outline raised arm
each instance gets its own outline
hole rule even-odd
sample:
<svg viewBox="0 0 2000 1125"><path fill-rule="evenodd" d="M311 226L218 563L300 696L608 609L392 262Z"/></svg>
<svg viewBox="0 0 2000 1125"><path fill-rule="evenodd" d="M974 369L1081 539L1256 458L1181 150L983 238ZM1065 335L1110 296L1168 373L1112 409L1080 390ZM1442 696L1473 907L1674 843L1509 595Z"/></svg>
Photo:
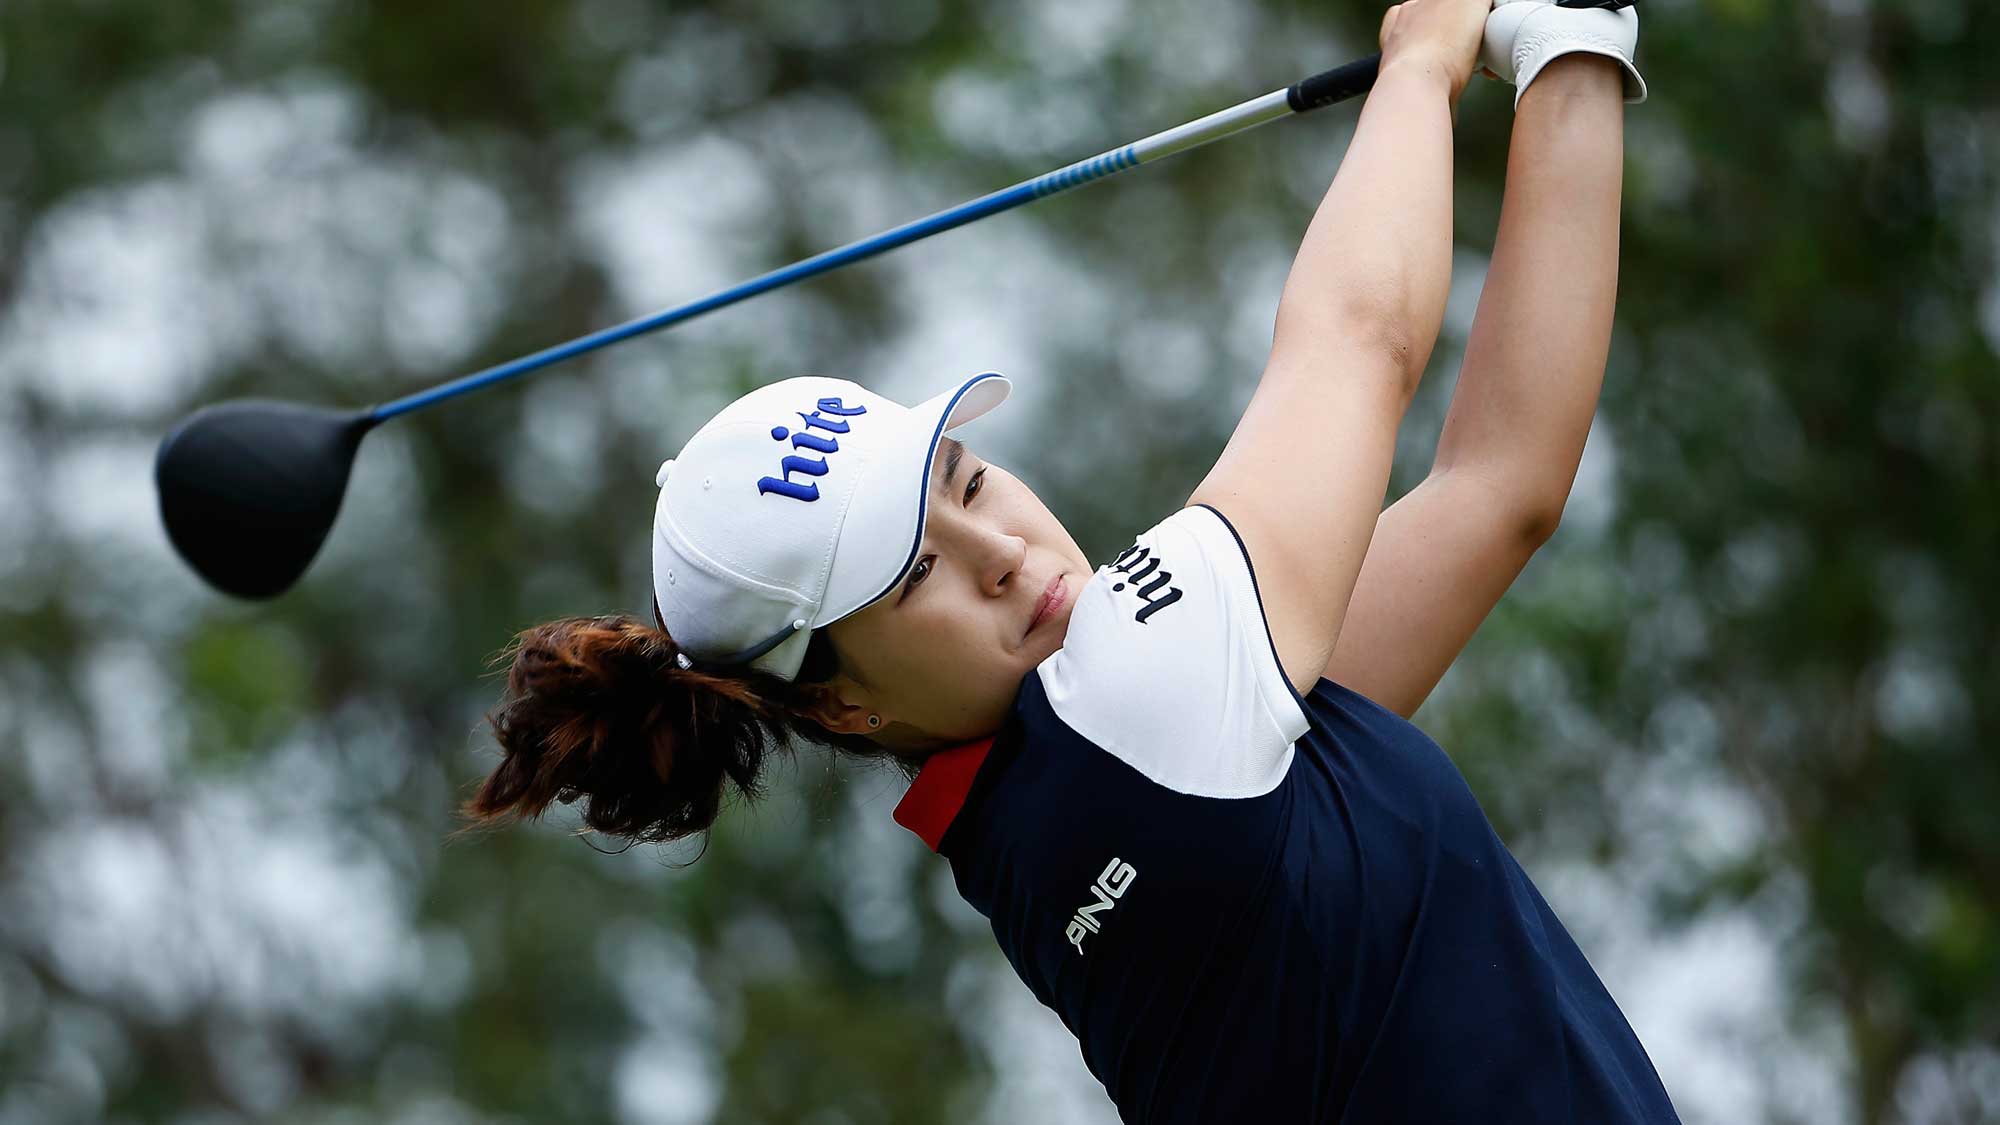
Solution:
<svg viewBox="0 0 2000 1125"><path fill-rule="evenodd" d="M1499 232L1459 378L1429 477L1382 515L1326 675L1407 717L1418 708L1537 548L1553 533L1566 502L1594 412L1608 353L1616 291L1623 153L1623 96L1618 63L1596 55L1571 53L1552 62L1522 94L1514 125Z"/></svg>
<svg viewBox="0 0 2000 1125"><path fill-rule="evenodd" d="M1189 500L1213 506L1234 524L1253 562L1279 662L1297 689L1310 689L1333 652L1387 487L1396 429L1427 362L1442 319L1450 272L1452 111L1474 64L1490 0L1411 0L1390 10L1382 26L1384 61L1342 165L1308 229L1281 297L1271 354L1251 401L1217 463Z"/></svg>

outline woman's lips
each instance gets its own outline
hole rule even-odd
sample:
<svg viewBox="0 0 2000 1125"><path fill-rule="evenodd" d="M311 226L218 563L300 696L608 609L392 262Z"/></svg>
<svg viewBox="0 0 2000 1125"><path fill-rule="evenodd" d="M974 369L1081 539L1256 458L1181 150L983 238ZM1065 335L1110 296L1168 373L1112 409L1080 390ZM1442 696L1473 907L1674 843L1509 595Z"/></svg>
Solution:
<svg viewBox="0 0 2000 1125"><path fill-rule="evenodd" d="M1067 599L1068 594L1063 575L1059 573L1050 582L1043 592L1037 605L1029 627L1030 632L1060 611Z"/></svg>

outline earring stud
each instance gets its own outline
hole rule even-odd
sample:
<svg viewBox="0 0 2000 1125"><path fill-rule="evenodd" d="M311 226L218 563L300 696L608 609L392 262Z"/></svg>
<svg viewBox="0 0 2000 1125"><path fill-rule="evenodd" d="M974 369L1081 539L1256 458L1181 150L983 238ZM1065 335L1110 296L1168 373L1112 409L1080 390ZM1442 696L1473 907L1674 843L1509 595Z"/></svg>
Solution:
<svg viewBox="0 0 2000 1125"><path fill-rule="evenodd" d="M879 715L871 714L868 719L868 725L872 728L877 728L882 724Z"/></svg>

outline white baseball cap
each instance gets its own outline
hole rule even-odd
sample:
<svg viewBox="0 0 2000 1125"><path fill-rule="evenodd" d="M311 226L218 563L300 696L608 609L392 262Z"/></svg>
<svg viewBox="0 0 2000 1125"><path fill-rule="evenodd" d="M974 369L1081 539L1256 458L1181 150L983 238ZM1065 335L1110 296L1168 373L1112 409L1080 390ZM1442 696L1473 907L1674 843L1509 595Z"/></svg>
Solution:
<svg viewBox="0 0 2000 1125"><path fill-rule="evenodd" d="M652 578L661 620L692 662L747 666L793 680L802 664L811 632L860 610L893 590L916 559L924 530L932 460L945 432L989 412L1009 395L1012 384L999 374L988 371L910 409L841 378L799 377L771 384L738 398L703 426L655 476L661 490L654 516Z"/></svg>

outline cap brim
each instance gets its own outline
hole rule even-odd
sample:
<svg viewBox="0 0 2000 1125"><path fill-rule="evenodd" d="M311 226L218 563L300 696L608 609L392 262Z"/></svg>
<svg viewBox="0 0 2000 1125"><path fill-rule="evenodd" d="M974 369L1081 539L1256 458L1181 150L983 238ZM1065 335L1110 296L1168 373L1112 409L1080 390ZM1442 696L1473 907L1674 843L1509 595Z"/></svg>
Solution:
<svg viewBox="0 0 2000 1125"><path fill-rule="evenodd" d="M927 518L931 474L936 452L946 433L991 411L1009 396L1012 383L998 372L984 372L912 408L902 423L903 427L870 470L871 479L855 494L830 571L827 593L813 626L817 628L861 610L893 591L917 559Z"/></svg>

